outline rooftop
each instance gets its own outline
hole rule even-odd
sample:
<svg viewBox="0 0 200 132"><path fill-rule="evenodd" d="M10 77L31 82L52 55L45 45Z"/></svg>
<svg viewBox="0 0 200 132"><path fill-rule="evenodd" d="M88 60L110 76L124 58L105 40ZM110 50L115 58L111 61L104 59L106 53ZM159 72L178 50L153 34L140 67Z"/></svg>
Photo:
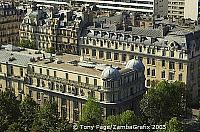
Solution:
<svg viewBox="0 0 200 132"><path fill-rule="evenodd" d="M0 49L0 63L5 63L7 62L13 64L22 66L26 67L31 61L31 60L33 57L36 58L41 57L39 58L43 57L43 54L36 54L37 51L36 50L32 50L28 49L23 51L19 51L20 48L9 45L5 45L7 46L2 46L2 49ZM45 56L47 57L51 56L49 54L45 53Z"/></svg>
<svg viewBox="0 0 200 132"><path fill-rule="evenodd" d="M81 57L77 55L66 54L62 56L57 56L54 58L54 62L50 62L50 59L45 59L41 61L34 63L32 64L36 64L49 67L51 68L62 69L67 71L71 71L81 73L92 76L92 75L97 77L101 77L102 73L102 71L106 68L111 66L111 64L113 68L122 69L126 68L125 67L125 65L119 63L109 62L97 60L89 59L82 57Z"/></svg>

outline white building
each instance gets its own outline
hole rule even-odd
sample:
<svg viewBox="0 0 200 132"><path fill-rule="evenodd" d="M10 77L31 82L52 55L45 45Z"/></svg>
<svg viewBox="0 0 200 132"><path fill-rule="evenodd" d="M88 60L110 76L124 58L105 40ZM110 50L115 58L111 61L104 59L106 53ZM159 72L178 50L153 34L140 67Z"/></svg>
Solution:
<svg viewBox="0 0 200 132"><path fill-rule="evenodd" d="M141 12L147 14L154 14L163 16L167 15L167 9L168 1L164 0L163 1L157 0L125 0L127 1L121 0L115 0L111 1L103 0L74 0L77 2L81 3L96 4L97 7L106 9L119 10L126 10L130 11Z"/></svg>
<svg viewBox="0 0 200 132"><path fill-rule="evenodd" d="M171 18L177 18L175 19L183 18L187 19L198 20L200 10L199 12L199 0L169 0L168 9L168 16Z"/></svg>
<svg viewBox="0 0 200 132"><path fill-rule="evenodd" d="M193 20L198 20L198 19L200 15L200 1L198 0L185 0L185 5L184 14L184 18L187 18L185 19L189 18Z"/></svg>

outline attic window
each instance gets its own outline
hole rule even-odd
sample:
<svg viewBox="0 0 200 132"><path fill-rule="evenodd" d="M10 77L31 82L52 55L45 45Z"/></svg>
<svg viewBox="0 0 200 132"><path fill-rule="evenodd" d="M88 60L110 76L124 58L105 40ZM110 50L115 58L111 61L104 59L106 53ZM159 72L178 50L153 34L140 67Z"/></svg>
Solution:
<svg viewBox="0 0 200 132"><path fill-rule="evenodd" d="M17 59L15 57L11 57L10 56L9 61L13 61Z"/></svg>

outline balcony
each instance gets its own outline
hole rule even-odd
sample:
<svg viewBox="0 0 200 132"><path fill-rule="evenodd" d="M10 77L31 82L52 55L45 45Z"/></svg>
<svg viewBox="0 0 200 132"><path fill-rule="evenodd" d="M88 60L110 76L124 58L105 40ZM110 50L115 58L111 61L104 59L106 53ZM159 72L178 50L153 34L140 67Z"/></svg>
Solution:
<svg viewBox="0 0 200 132"><path fill-rule="evenodd" d="M49 81L52 82L61 83L65 85L68 85L78 87L89 89L96 90L104 89L103 88L102 86L95 86L93 85L80 82L71 80L67 80L63 78L56 77L44 75L38 73L34 73L32 74L28 74L29 77L36 78Z"/></svg>

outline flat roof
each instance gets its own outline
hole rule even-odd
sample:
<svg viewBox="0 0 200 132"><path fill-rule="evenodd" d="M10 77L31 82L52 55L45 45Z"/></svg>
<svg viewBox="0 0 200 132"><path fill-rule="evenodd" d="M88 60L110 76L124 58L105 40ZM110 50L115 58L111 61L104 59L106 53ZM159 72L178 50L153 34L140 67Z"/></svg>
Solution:
<svg viewBox="0 0 200 132"><path fill-rule="evenodd" d="M54 63L56 62L46 63L49 61L48 59L36 62L31 64L36 65L46 66L46 67L58 69L71 72L76 73L92 76L101 77L102 71L104 69L100 70L99 70L94 67L91 68L82 66L81 65L79 62L78 65L75 65L68 63L71 62L75 61L80 62L85 62L87 61L80 61L80 56L76 55L68 54L66 54L62 56L56 56L56 59L59 60L63 61L64 62L60 64ZM97 66L102 65L107 66L112 65L112 67L117 68L124 69L125 67L126 66L120 63L111 62L107 62L102 60L91 59L91 60L87 62L89 62L95 63ZM90 65L89 63L85 63L85 64L89 64L90 67ZM103 67L101 68L106 68L104 67Z"/></svg>
<svg viewBox="0 0 200 132"><path fill-rule="evenodd" d="M35 58L39 57L43 57L43 54L35 54L35 53L37 50L26 49L25 51L13 51L5 48L9 46L11 45L6 45L8 46L3 46L4 48L2 49L0 49L0 63L4 63L9 62L7 63L12 64L19 65L25 67L29 65L27 64L31 62L30 59L34 57ZM45 56L48 57L51 55L47 53L46 54L45 52ZM16 58L14 59L11 61L10 62L10 58Z"/></svg>

